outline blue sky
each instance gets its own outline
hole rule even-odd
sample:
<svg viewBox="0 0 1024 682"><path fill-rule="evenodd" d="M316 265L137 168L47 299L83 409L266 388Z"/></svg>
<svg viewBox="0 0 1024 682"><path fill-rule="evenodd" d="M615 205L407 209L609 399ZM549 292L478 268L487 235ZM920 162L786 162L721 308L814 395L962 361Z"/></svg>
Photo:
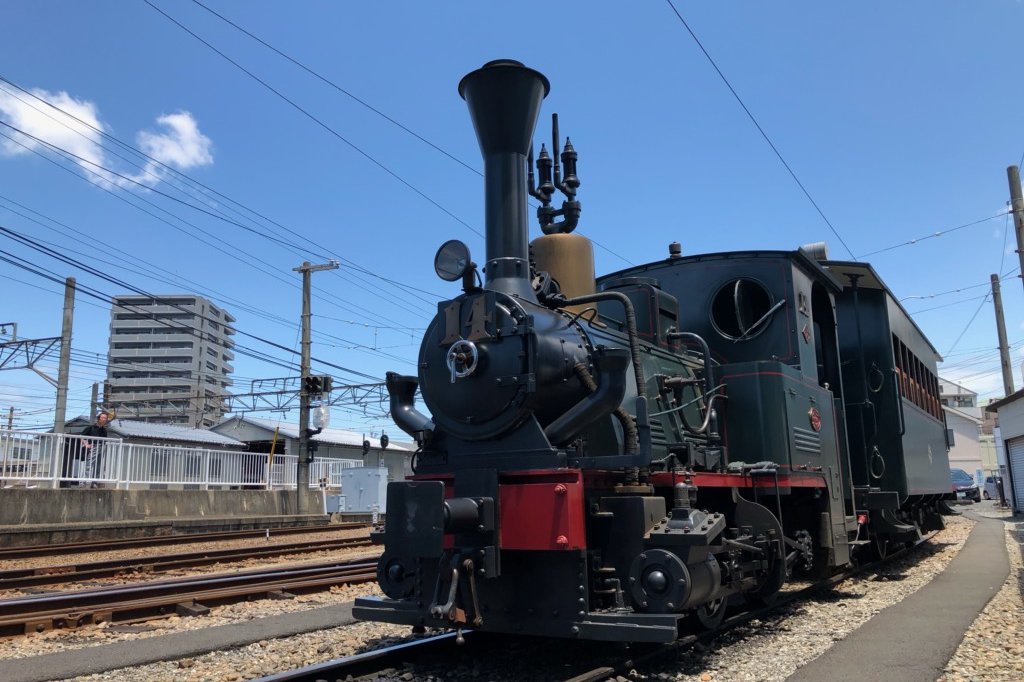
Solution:
<svg viewBox="0 0 1024 682"><path fill-rule="evenodd" d="M432 295L452 295L456 287L435 278L430 260L439 243L457 237L482 254L482 239L458 221L482 230L481 177L188 1L151 1L298 104L338 135L307 117L139 0L100 3L7 0L0 26L0 76L91 118L109 134L137 146L282 226L230 217L295 245L292 249L162 197L158 191L184 198L161 167L137 168L96 145L96 135L73 133L0 91L0 119L149 186L149 190L112 175L87 182L0 137L0 223L151 292L194 291L213 295L238 317L238 328L298 350L299 277L290 268L335 253L415 291L343 267L338 273L316 273L314 355L373 376L413 371L419 333L433 313ZM687 253L754 248L783 249L826 239L835 258L850 256L800 191L665 2L478 3L208 1L208 5L475 169L481 166L473 130L455 87L462 75L492 58L513 57L545 73L553 84L536 141L548 139L546 116L555 111L580 154L582 232L596 239L598 272L665 257L667 243L678 239ZM1024 8L1016 2L787 3L677 3L680 11L856 256L1001 213L1008 199L1005 169L1024 155L1023 98L1011 79ZM990 273L1015 269L1012 229L1004 250L1004 216L869 258L900 299L974 287L933 298L910 298L903 302L948 361L944 374L992 396L1000 387L992 304L981 302ZM0 322L15 319L24 338L59 334L60 287L0 261ZM72 366L70 415L87 410L90 383L102 379L110 309L79 295L74 338L75 351L99 353ZM54 391L31 371L0 372L0 410L14 404L21 427L46 423ZM107 293L121 293L116 287L0 236L0 249ZM1003 281L1007 323L1019 388L1024 316L1020 278ZM239 356L235 390L245 390L251 378L285 376L287 370ZM79 232L58 234L11 212L12 200ZM381 428L381 419L334 411L334 424L368 431ZM291 363L298 357L240 336L237 341ZM169 212L162 223L125 202L148 201ZM207 233L236 260L168 225ZM353 148L357 147L425 195L428 201ZM0 126L0 131L43 153L38 144ZM204 200L208 212L224 211L227 202ZM83 176L87 163L64 163ZM154 278L174 275L180 287Z"/></svg>

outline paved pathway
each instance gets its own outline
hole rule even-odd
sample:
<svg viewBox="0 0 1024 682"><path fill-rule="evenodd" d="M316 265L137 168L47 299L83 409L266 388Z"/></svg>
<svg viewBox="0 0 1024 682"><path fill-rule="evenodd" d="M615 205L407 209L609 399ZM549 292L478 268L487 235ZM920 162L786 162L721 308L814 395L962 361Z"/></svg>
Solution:
<svg viewBox="0 0 1024 682"><path fill-rule="evenodd" d="M237 623L79 649L27 658L0 661L0 679L4 682L43 682L108 671L119 668L201 655L212 651L247 645L261 640L287 636L354 623L350 603L284 614Z"/></svg>
<svg viewBox="0 0 1024 682"><path fill-rule="evenodd" d="M901 682L935 682L959 645L965 633L980 612L1002 587L1009 572L1003 521L973 516L977 522L960 553L952 560L946 569L929 583L897 604L885 609L819 657L799 669L789 678L789 682L863 682L867 680L897 680Z"/></svg>

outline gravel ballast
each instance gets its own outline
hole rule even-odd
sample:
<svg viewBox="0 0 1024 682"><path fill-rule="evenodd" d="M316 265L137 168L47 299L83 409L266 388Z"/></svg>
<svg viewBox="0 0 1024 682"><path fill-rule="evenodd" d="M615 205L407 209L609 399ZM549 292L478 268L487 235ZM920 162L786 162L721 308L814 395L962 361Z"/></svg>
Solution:
<svg viewBox="0 0 1024 682"><path fill-rule="evenodd" d="M997 682L1015 682L1024 679L1024 595L1024 565L1020 532L1024 524L1007 523L1005 533L1011 571L1003 586L970 627L958 649L948 663L939 682L972 682L978 680Z"/></svg>
<svg viewBox="0 0 1024 682"><path fill-rule="evenodd" d="M117 642L153 637L171 633L217 626L330 605L350 602L357 596L380 594L375 582L352 585L339 585L323 591L300 595L292 599L279 600L265 599L241 602L212 608L210 614L204 616L182 617L175 615L141 624L128 626L106 623L95 626L87 626L77 630L53 630L0 640L0 659L14 659L71 650ZM366 554L366 548L361 548L359 552L348 550L334 553L335 558L352 559L362 556L369 558L377 556ZM220 566L218 571L225 571L226 566ZM268 562L264 567L272 566Z"/></svg>
<svg viewBox="0 0 1024 682"><path fill-rule="evenodd" d="M962 547L975 522L962 517L950 517L946 529L921 546L890 562L883 570L848 579L831 590L783 609L778 615L748 624L721 636L712 645L683 653L675 664L632 676L632 680L684 680L688 682L708 682L712 680L784 680L803 664L816 657L885 608L902 600L941 573ZM381 646L409 636L409 628L372 623L362 623L315 633L266 641L229 651L216 652L189 660L114 670L107 673L76 678L82 680L244 680ZM442 679L503 680L548 679L552 671L543 666L543 656L532 655L515 645L509 655L448 669ZM438 680L437 671L404 671L396 680Z"/></svg>

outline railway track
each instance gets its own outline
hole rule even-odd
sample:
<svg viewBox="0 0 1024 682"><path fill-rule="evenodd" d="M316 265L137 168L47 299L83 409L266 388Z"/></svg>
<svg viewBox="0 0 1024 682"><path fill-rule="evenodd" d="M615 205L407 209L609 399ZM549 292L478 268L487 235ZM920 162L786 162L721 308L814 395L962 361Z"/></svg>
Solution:
<svg viewBox="0 0 1024 682"><path fill-rule="evenodd" d="M260 598L287 598L295 594L323 590L335 585L367 582L376 578L376 558L299 564L286 568L262 569L155 581L139 584L52 593L0 600L0 638L55 629L72 629L104 622L136 622L172 615L203 615L213 606Z"/></svg>
<svg viewBox="0 0 1024 682"><path fill-rule="evenodd" d="M212 533L201 533L88 541L76 543L62 543L8 548L0 549L0 560L103 551L165 545L207 542L215 542L262 537L269 537L311 533L331 532L339 530L366 527L368 524L352 522L333 524L261 529Z"/></svg>
<svg viewBox="0 0 1024 682"><path fill-rule="evenodd" d="M647 667L671 658L698 644L706 644L735 628L756 619L762 619L788 605L830 588L847 579L880 568L910 550L903 549L888 555L885 559L865 564L794 591L780 594L775 602L769 606L745 610L728 616L718 629L684 635L671 644L620 647L627 652L625 656L610 654L615 648L607 643L594 647L593 643L566 641L543 655L553 660L564 656L573 662L560 661L559 667L563 674L544 679L559 679L565 682L602 682L628 673L631 669ZM315 682L370 679L396 671L396 677L416 665L436 666L441 662L449 671L467 656L477 660L488 660L492 652L497 654L511 642L522 638L464 631L466 646L455 646L456 633L449 632L442 635L407 641L391 646L261 678L258 682ZM578 660L601 662L590 670L582 670ZM565 653L575 645L579 645L579 651ZM534 640L533 645L544 646L541 642ZM430 675L437 675L437 670L431 670Z"/></svg>
<svg viewBox="0 0 1024 682"><path fill-rule="evenodd" d="M207 566L219 563L306 553L371 546L369 537L311 541L254 548L213 549L193 552L101 561L78 564L63 564L32 568L0 570L0 590L5 590L83 581L117 576L129 573L155 573L179 569Z"/></svg>
<svg viewBox="0 0 1024 682"><path fill-rule="evenodd" d="M450 660L468 652L467 647L457 645L454 631L442 634L404 642L391 646L351 656L280 673L261 678L256 682L318 682L386 676L390 672L397 672L407 665L425 661ZM465 633L468 638L475 633Z"/></svg>

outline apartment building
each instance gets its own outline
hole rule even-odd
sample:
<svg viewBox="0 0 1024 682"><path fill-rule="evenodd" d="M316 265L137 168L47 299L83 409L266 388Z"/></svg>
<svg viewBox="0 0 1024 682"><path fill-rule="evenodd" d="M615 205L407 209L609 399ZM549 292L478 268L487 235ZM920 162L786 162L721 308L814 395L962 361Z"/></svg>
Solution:
<svg viewBox="0 0 1024 682"><path fill-rule="evenodd" d="M219 423L225 413L223 397L232 385L234 317L205 298L186 294L171 294L156 296L117 296L112 301L105 404L117 410L119 416L138 421L182 424L203 428Z"/></svg>

